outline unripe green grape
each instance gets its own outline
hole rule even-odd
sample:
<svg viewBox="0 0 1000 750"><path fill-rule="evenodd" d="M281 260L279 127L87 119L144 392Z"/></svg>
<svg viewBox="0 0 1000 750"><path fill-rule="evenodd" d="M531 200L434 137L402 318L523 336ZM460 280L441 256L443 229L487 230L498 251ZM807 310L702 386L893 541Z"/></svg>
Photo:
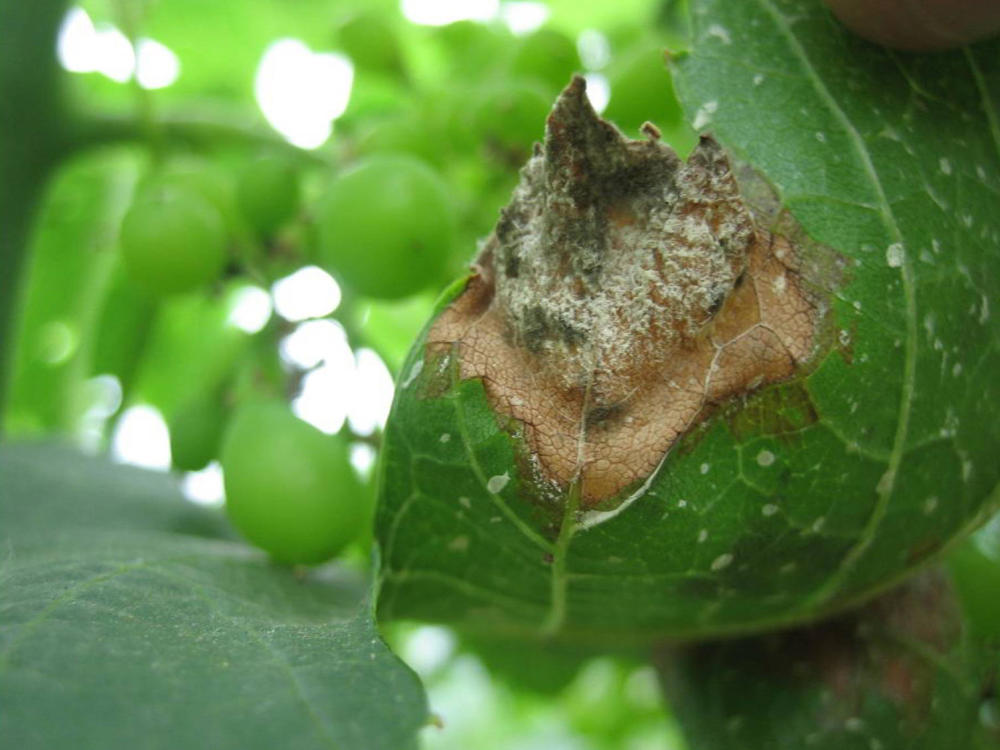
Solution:
<svg viewBox="0 0 1000 750"><path fill-rule="evenodd" d="M384 13L376 11L362 11L349 16L339 27L336 34L338 44L358 68L396 75L403 73L404 64L397 34L395 29Z"/></svg>
<svg viewBox="0 0 1000 750"><path fill-rule="evenodd" d="M475 107L472 120L480 142L485 145L489 153L515 165L520 165L529 157L533 143L541 140L544 135L544 123L551 107L549 98L539 85L531 82L517 82L508 85L498 86L484 92Z"/></svg>
<svg viewBox="0 0 1000 750"><path fill-rule="evenodd" d="M218 164L205 159L189 158L182 158L169 163L156 177L150 188L154 190L156 186L197 194L215 207L223 217L228 232L232 233L237 230L238 220L234 186L231 172Z"/></svg>
<svg viewBox="0 0 1000 750"><path fill-rule="evenodd" d="M280 562L292 564L317 564L333 557L358 536L368 515L369 494L363 490L349 462L347 446L339 437L326 435L293 415L286 404L277 400L245 403L235 414L224 438L221 456L226 492L226 510L235 527L249 540Z"/></svg>
<svg viewBox="0 0 1000 750"><path fill-rule="evenodd" d="M479 160L481 139L471 126L470 109L474 108L473 104L480 95L483 85L481 81L463 84L459 81L449 81L447 85L436 87L417 107L421 125L435 141L437 156L428 161L434 164L447 164L450 170L461 156L469 155Z"/></svg>
<svg viewBox="0 0 1000 750"><path fill-rule="evenodd" d="M371 157L336 178L318 204L317 217L320 256L324 263L357 291L372 297L390 299L405 297L427 287L441 276L451 250L453 229L453 213L446 187L441 178L426 164L410 156L385 154Z"/></svg>
<svg viewBox="0 0 1000 750"><path fill-rule="evenodd" d="M411 155L431 163L439 163L442 156L441 145L430 128L426 127L426 123L420 121L418 113L408 111L401 115L385 117L373 123L361 134L358 144L358 152L362 154L389 153L402 153Z"/></svg>
<svg viewBox="0 0 1000 750"><path fill-rule="evenodd" d="M607 73L611 91L611 95L603 115L631 135L638 135L640 128L645 121L650 121L664 131L672 131L682 124L682 113L664 57L664 46L655 42L650 42L628 52L613 63ZM677 143L668 138L676 148Z"/></svg>
<svg viewBox="0 0 1000 750"><path fill-rule="evenodd" d="M470 20L461 20L432 30L433 37L441 46L445 64L451 74L479 82L490 74L504 58L505 51L509 49L513 40L505 28L493 26Z"/></svg>
<svg viewBox="0 0 1000 750"><path fill-rule="evenodd" d="M514 53L510 67L510 74L516 78L531 79L539 81L555 92L565 86L573 73L580 69L580 61L574 42L566 35L552 29L543 28L523 38Z"/></svg>
<svg viewBox="0 0 1000 750"><path fill-rule="evenodd" d="M216 208L199 194L169 186L156 186L141 193L129 209L123 220L120 239L123 263L129 275L134 281L148 290L164 295L190 291L217 279L223 268L226 256L226 235L224 219Z"/></svg>
<svg viewBox="0 0 1000 750"><path fill-rule="evenodd" d="M245 165L238 175L236 198L243 220L261 236L270 236L297 213L301 197L300 186L295 169L285 160L272 156L259 158Z"/></svg>
<svg viewBox="0 0 1000 750"><path fill-rule="evenodd" d="M182 404L174 413L168 423L172 462L175 469L186 471L197 471L203 469L207 464L218 456L220 445L228 414L221 398L210 396L200 396Z"/></svg>

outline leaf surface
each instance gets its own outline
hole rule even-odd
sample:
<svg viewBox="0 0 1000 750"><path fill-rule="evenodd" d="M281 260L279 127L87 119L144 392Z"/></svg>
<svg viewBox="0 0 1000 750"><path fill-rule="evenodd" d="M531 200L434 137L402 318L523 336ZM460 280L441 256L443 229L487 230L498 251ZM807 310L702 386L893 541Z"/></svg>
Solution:
<svg viewBox="0 0 1000 750"><path fill-rule="evenodd" d="M1000 328L993 302L1000 294L1000 229L994 221L1000 184L1000 72L996 41L943 54L911 56L874 46L845 31L825 9L779 0L733 4L704 0L693 7L693 54L678 62L679 94L693 118L767 175L788 208L812 239L836 248L854 263L850 281L834 302L839 347L805 384L819 419L808 439L816 458L839 451L846 455L801 470L830 504L815 540L822 549L843 544L835 563L809 595L814 603L835 600L850 588L870 586L904 564L924 559L986 505L994 507L1000 472L991 457L1000 441L1000 382L991 374L1000 360ZM851 461L871 467L874 484L850 468Z"/></svg>
<svg viewBox="0 0 1000 750"><path fill-rule="evenodd" d="M391 654L374 629L364 580L352 571L323 567L301 580L240 543L230 540L222 517L185 502L164 475L110 465L63 448L15 445L0 450L0 528L4 551L0 579L0 744L6 747L278 748L416 748L416 732L428 715L418 678Z"/></svg>

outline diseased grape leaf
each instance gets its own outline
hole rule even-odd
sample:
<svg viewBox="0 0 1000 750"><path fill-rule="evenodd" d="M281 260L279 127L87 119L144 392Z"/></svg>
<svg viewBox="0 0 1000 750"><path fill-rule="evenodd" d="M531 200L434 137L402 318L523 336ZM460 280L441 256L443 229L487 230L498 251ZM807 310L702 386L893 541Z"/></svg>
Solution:
<svg viewBox="0 0 1000 750"><path fill-rule="evenodd" d="M242 748L416 748L416 731L428 717L425 697L416 676L390 652L375 631L365 581L354 572L328 565L301 580L240 543L226 538L229 529L220 515L184 502L168 477L87 458L65 448L13 444L0 450L0 687L0 745L12 748Z"/></svg>
<svg viewBox="0 0 1000 750"><path fill-rule="evenodd" d="M385 436L377 532L382 554L380 616L449 621L482 632L578 637L694 636L752 631L816 618L858 602L927 560L989 515L1000 500L996 447L1000 442L1000 331L994 301L1000 298L1000 229L994 221L1000 185L1000 43L926 56L896 54L855 39L819 4L763 0L745 3L693 2L691 52L676 62L677 90L691 122L762 173L808 237L846 258L847 273L830 300L832 331L827 349L807 375L731 402L674 447L649 484L609 511L561 515L566 498L536 504L519 424L490 412L482 381L434 371L449 360L426 358L422 336L402 369L397 398Z"/></svg>

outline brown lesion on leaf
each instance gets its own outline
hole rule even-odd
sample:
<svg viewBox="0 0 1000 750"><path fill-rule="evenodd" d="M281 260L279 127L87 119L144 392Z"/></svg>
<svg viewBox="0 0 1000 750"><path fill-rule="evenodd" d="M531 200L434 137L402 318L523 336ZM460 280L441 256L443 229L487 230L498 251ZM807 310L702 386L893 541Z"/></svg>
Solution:
<svg viewBox="0 0 1000 750"><path fill-rule="evenodd" d="M461 378L481 378L493 409L522 423L525 442L543 479L563 487L578 483L584 507L592 507L651 474L678 439L718 404L798 374L816 353L824 307L810 280L800 247L768 229L745 201L728 157L714 139L705 135L685 163L650 130L646 140L630 140L596 115L587 101L584 81L577 76L561 94L547 122L545 143L522 170L520 183L476 261L467 289L440 315L428 335L428 354L457 353Z"/></svg>

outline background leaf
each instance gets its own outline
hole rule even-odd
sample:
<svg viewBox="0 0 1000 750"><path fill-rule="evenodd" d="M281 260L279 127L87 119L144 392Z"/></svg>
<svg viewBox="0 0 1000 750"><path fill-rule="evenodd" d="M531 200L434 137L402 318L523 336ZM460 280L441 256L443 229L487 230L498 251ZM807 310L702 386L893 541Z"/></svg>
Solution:
<svg viewBox="0 0 1000 750"><path fill-rule="evenodd" d="M1000 659L995 644L989 645L964 626L946 577L937 572L917 577L859 612L817 626L750 639L707 644L663 652L661 672L669 696L692 746L701 750L781 750L807 746L825 750L880 750L995 747L997 736L980 711L988 706Z"/></svg>
<svg viewBox="0 0 1000 750"><path fill-rule="evenodd" d="M32 242L26 272L25 303L20 312L20 335L14 359L14 375L8 418L21 431L70 431L88 404L83 403L81 385L90 370L99 336L96 326L101 301L116 269L118 225L130 199L137 176L136 156L122 149L90 155L67 163L49 186Z"/></svg>
<svg viewBox="0 0 1000 750"><path fill-rule="evenodd" d="M418 678L390 653L374 629L363 578L348 570L327 566L301 579L227 536L222 517L183 501L165 476L91 460L67 449L16 444L0 450L0 522L4 551L0 574L4 594L0 607L0 745L19 748L200 747L223 748L416 748L416 732L428 715Z"/></svg>

